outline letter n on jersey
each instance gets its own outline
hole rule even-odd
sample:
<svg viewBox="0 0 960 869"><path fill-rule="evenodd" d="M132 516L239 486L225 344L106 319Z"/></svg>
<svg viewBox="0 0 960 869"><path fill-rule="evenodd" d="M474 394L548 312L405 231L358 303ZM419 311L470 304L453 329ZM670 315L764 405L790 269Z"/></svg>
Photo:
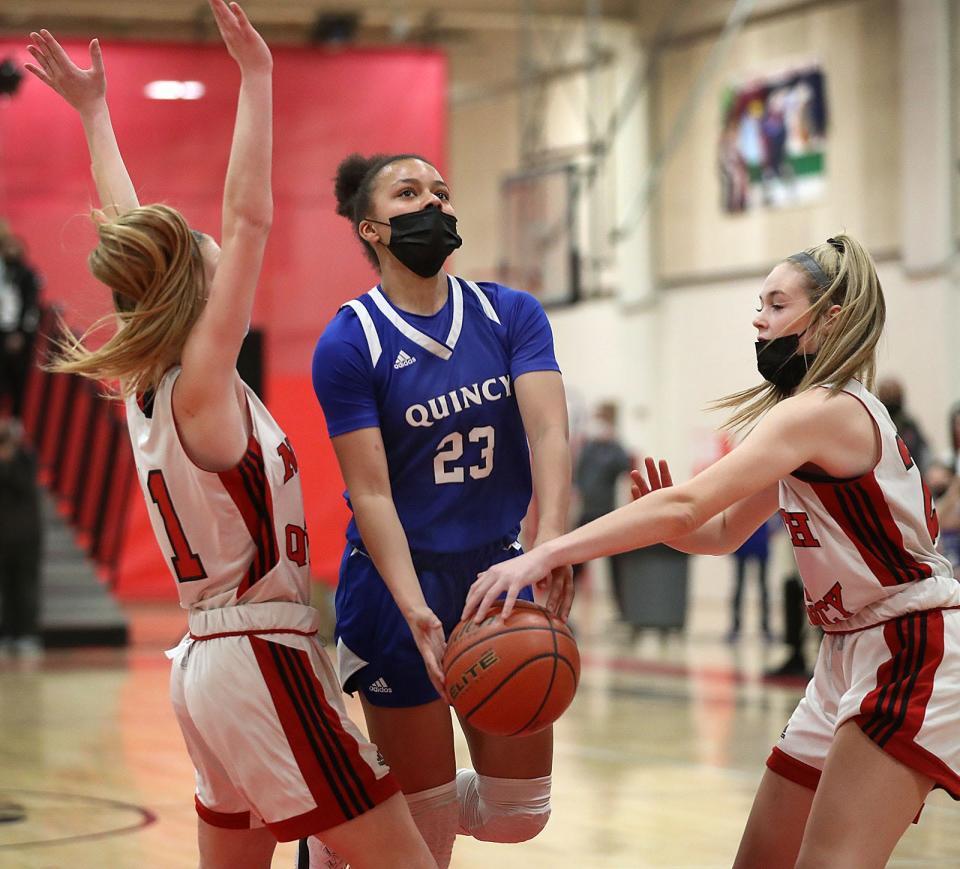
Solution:
<svg viewBox="0 0 960 869"><path fill-rule="evenodd" d="M815 536L809 525L807 513L802 511L787 511L782 508L779 512L786 528L791 537L792 544L796 548L820 548L821 544Z"/></svg>

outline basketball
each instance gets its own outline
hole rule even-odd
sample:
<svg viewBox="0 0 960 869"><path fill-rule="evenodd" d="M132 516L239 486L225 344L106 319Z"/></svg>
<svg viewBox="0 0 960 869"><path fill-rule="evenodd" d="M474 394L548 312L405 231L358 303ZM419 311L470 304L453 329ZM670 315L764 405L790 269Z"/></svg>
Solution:
<svg viewBox="0 0 960 869"><path fill-rule="evenodd" d="M570 705L578 685L580 666L579 652L572 634L564 622L537 604L518 600L506 621L499 619L503 601L496 602L482 623L476 624L471 620L460 622L451 633L442 663L446 688L453 706L461 719L487 734L508 736L532 734L552 724Z"/></svg>

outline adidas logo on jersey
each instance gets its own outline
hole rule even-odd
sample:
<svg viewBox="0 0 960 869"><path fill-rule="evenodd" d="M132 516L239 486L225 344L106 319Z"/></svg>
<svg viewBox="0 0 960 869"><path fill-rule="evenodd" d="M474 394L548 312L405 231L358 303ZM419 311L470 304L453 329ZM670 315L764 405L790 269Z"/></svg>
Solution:
<svg viewBox="0 0 960 869"><path fill-rule="evenodd" d="M411 356L401 349L394 363L393 369L401 369L410 365L416 362L416 357Z"/></svg>
<svg viewBox="0 0 960 869"><path fill-rule="evenodd" d="M387 684L382 676L369 686L370 691L378 693L392 693L392 689Z"/></svg>

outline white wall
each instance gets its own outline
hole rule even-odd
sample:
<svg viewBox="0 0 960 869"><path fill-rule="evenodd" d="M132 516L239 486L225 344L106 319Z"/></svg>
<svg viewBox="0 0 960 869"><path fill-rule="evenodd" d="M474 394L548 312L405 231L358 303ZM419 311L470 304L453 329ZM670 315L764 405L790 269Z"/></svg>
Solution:
<svg viewBox="0 0 960 869"><path fill-rule="evenodd" d="M879 352L880 374L896 374L907 386L908 404L936 449L946 449L945 411L960 394L960 280L952 270L906 275L899 257L905 235L901 206L903 161L924 161L925 146L903 130L898 0L864 0L809 7L745 27L695 115L683 142L668 164L652 218L618 254L608 274L619 295L550 311L559 359L570 391L589 404L612 398L620 403L623 435L633 450L669 458L678 478L688 477L710 431L720 425L723 415L704 410L711 400L757 382L751 322L762 277L775 262L842 229L862 239L877 256L888 308L887 331ZM721 85L811 58L821 63L827 76L830 123L826 160L829 187L823 201L806 206L732 216L721 213L715 154L720 125ZM453 109L451 161L460 210L470 231L456 267L466 274L490 275L496 259L499 176L516 167L518 104L515 95ZM661 142L709 50L715 34L669 48L661 61L652 102L657 111L649 129L638 116L612 165L614 191L610 208L621 215L647 170L647 135ZM611 110L618 84L637 61L628 36L609 39L619 53L603 97ZM472 67L476 80L503 78L516 45L502 45ZM693 593L719 597L715 573L697 567ZM549 137L556 142L568 139L573 115L554 112ZM960 62L953 62L952 105L960 119ZM960 39L960 18L954 1L954 34ZM651 275L649 251L656 266Z"/></svg>

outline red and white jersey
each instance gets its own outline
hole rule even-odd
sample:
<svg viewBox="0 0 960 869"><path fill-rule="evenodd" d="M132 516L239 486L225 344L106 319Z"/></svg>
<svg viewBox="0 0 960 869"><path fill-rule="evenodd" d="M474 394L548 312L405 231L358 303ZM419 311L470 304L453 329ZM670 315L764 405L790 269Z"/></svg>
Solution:
<svg viewBox="0 0 960 869"><path fill-rule="evenodd" d="M175 367L165 374L151 400L131 396L126 402L126 414L138 475L158 543L177 582L181 606L197 610L268 601L309 602L308 545L297 460L288 439L253 391L244 384L251 423L251 433L247 449L237 466L225 472L210 472L197 467L185 453L174 422L171 393L181 368Z"/></svg>
<svg viewBox="0 0 960 869"><path fill-rule="evenodd" d="M960 584L954 578L950 563L935 549L940 525L929 491L882 403L858 381L850 380L843 391L859 399L870 414L880 435L881 455L874 469L856 478L840 479L797 471L779 483L780 513L790 537L805 590L809 621L829 631L856 630L913 611L960 606Z"/></svg>

